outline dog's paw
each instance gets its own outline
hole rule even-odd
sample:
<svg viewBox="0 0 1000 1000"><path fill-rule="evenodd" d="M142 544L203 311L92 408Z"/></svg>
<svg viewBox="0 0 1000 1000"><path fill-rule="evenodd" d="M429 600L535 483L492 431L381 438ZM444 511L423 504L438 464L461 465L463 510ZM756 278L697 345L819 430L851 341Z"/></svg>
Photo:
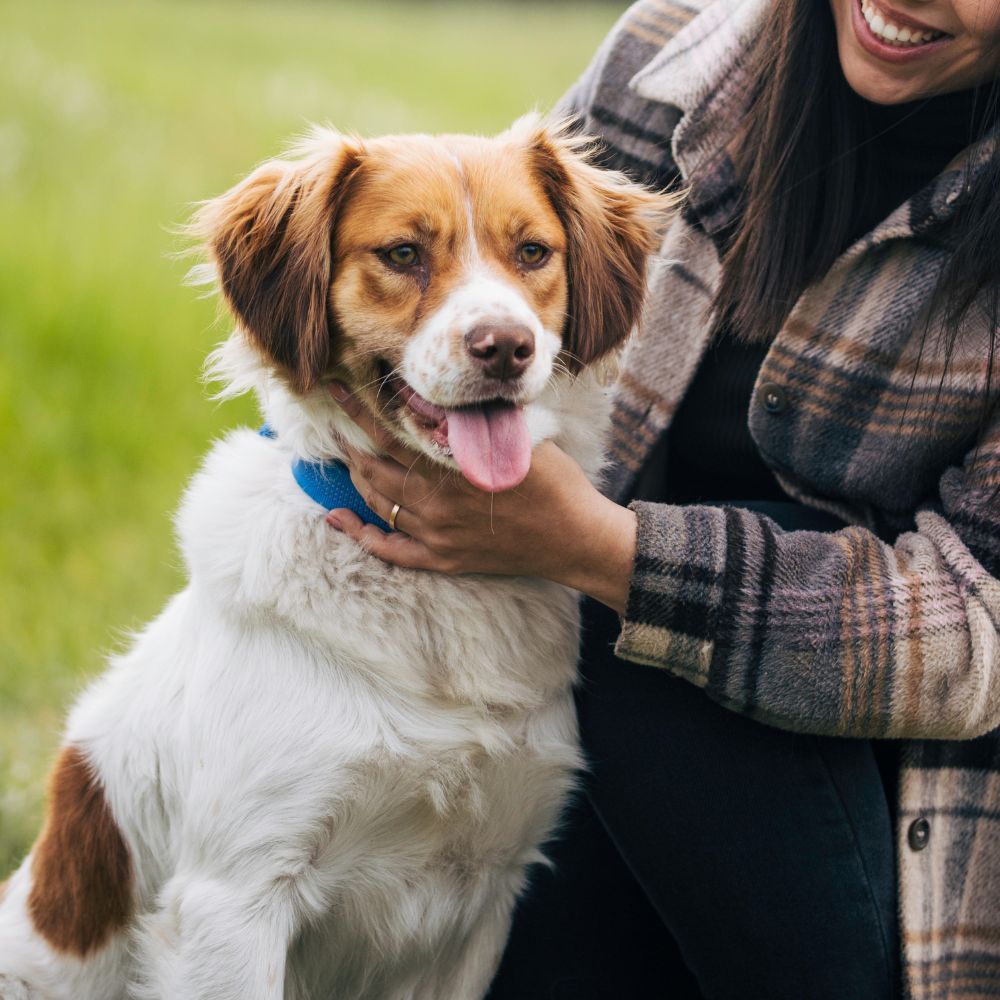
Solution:
<svg viewBox="0 0 1000 1000"><path fill-rule="evenodd" d="M22 979L15 979L0 972L0 1000L38 1000L38 996Z"/></svg>

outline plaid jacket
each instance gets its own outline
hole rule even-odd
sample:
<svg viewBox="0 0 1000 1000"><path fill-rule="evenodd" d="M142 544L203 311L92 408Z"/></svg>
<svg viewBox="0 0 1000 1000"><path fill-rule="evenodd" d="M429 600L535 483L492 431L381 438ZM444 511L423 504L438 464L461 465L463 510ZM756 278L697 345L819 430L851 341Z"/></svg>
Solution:
<svg viewBox="0 0 1000 1000"><path fill-rule="evenodd" d="M748 425L763 456L792 498L841 515L851 526L836 533L784 532L766 517L739 509L633 503L639 523L637 559L617 653L626 659L663 668L689 680L732 709L788 730L904 740L898 847L905 980L913 1000L1000 997L1000 519L1000 414L983 423L990 331L978 310L972 310L947 365L937 318L921 336L931 290L948 256L949 223L963 198L963 171L954 165L845 252L825 276L802 295L766 356L755 387ZM700 161L724 147L746 107L748 82L741 55L758 28L768 0L720 0L700 10L698 1L643 0L626 12L563 107L604 140L606 163L658 187L691 176ZM667 427L707 344L707 310L720 271L713 236L731 218L736 195L732 163L724 155L691 189L687 209L667 232L639 332L626 352L617 392L610 493L624 503L653 445ZM989 141L962 154L973 172L989 151Z"/></svg>

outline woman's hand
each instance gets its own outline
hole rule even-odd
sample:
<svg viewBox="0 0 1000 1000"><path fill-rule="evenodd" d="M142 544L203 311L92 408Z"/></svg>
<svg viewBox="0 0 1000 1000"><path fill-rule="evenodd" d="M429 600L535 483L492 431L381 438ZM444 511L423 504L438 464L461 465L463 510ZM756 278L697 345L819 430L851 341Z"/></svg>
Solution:
<svg viewBox="0 0 1000 1000"><path fill-rule="evenodd" d="M365 408L339 385L331 389L343 408L388 457L378 458L348 449L351 479L367 503L386 522L397 502L396 532L386 533L345 509L332 510L327 518L330 525L355 539L376 556L399 566L454 574L477 573L543 577L577 589L623 613L635 554L635 514L606 498L589 483L580 467L553 443L543 443L534 450L530 472L514 490L493 494L479 491L459 474L448 470L403 446L377 425Z"/></svg>

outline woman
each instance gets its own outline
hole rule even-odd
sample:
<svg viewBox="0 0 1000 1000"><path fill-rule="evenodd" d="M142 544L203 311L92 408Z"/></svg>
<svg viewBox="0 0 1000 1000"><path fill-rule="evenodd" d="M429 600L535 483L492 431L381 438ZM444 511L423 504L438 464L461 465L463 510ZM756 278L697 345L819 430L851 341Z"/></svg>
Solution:
<svg viewBox="0 0 1000 1000"><path fill-rule="evenodd" d="M608 163L658 186L679 183L689 189L685 209L666 235L640 335L628 349L618 387L608 497L596 493L562 452L542 445L522 488L493 498L435 473L395 446L385 461L355 463L354 481L383 519L398 502L400 534L385 535L342 510L330 521L393 563L439 570L537 575L576 587L589 597L579 712L592 775L555 855L558 875L541 875L520 912L494 997L872 998L893 996L900 982L915 999L1000 996L1000 734L1000 561L1000 425L993 374L1000 280L1000 152L994 139L1000 66L999 0L748 0L693 9L652 0L630 9L568 101L586 129L605 138Z"/></svg>

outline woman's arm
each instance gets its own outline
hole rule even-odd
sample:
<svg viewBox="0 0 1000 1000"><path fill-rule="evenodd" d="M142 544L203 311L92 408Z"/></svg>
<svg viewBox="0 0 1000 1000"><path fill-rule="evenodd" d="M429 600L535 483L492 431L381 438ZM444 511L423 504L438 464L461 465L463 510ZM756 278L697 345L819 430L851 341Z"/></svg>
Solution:
<svg viewBox="0 0 1000 1000"><path fill-rule="evenodd" d="M782 530L767 517L738 508L637 503L628 511L599 496L568 457L551 445L539 447L529 478L517 490L490 498L454 475L439 482L432 467L380 437L392 460L355 456L354 482L383 518L397 501L404 505L397 524L412 537L388 536L342 512L334 512L345 530L387 561L450 572L489 572L544 576L576 587L625 614L617 654L626 659L667 669L705 689L714 699L741 713L791 730L852 736L959 739L976 737L1000 725L1000 418L960 468L948 469L941 481L940 503L917 514L915 530L886 545L867 529L853 526L831 534Z"/></svg>
<svg viewBox="0 0 1000 1000"><path fill-rule="evenodd" d="M934 739L973 739L1000 726L1000 473L1000 423L989 430L961 467L949 468L941 479L939 500L916 514L916 530L900 535L891 546L863 527L851 527L832 534L780 530L770 519L741 509L633 504L638 516L637 553L617 654L627 659L663 667L694 682L727 707L786 729L840 735Z"/></svg>

